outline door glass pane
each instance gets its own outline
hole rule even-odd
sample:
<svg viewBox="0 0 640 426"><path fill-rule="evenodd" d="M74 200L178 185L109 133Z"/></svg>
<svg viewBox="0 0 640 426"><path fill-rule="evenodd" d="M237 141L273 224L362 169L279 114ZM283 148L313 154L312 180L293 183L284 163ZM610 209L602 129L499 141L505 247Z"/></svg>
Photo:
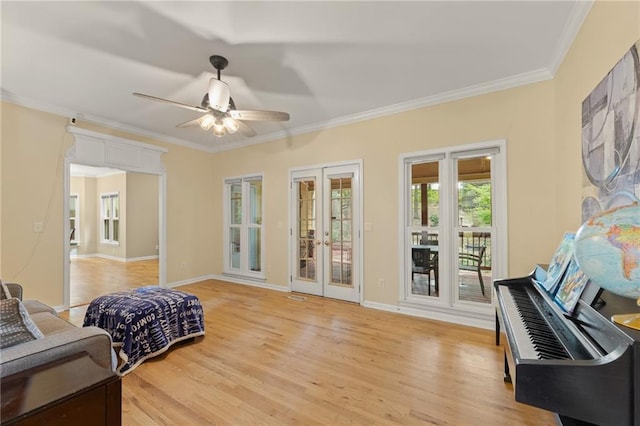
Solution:
<svg viewBox="0 0 640 426"><path fill-rule="evenodd" d="M242 224L242 187L241 183L235 183L230 185L230 195L231 199L230 201L231 215L230 213L231 224Z"/></svg>
<svg viewBox="0 0 640 426"><path fill-rule="evenodd" d="M459 300L482 303L491 303L491 289L492 275L491 271L492 209L491 158L484 156L457 160L457 183L458 239L457 243L458 261L458 274L457 287Z"/></svg>
<svg viewBox="0 0 640 426"><path fill-rule="evenodd" d="M230 245L230 251L229 249L230 257L230 264L231 268L238 269L240 268L240 251L241 247L240 236L240 227L232 227L229 229L230 233L230 239L229 237Z"/></svg>
<svg viewBox="0 0 640 426"><path fill-rule="evenodd" d="M297 278L303 280L316 281L317 253L315 249L316 227L316 187L314 178L297 182L296 184L298 196L297 221L299 225L297 231L298 250L297 253Z"/></svg>
<svg viewBox="0 0 640 426"><path fill-rule="evenodd" d="M249 269L252 271L257 272L261 271L261 255L260 250L261 244L260 240L261 234L261 228L249 228L249 242L248 240L249 248Z"/></svg>
<svg viewBox="0 0 640 426"><path fill-rule="evenodd" d="M410 201L408 223L411 258L410 265L410 289L412 295L439 297L439 236L440 208L439 161L429 161L410 165L411 181L409 203Z"/></svg>
<svg viewBox="0 0 640 426"><path fill-rule="evenodd" d="M330 284L334 284L352 286L352 256L353 246L352 223L352 177L337 177L329 179L331 190L331 212L330 225L331 229L330 248L330 278L331 276Z"/></svg>

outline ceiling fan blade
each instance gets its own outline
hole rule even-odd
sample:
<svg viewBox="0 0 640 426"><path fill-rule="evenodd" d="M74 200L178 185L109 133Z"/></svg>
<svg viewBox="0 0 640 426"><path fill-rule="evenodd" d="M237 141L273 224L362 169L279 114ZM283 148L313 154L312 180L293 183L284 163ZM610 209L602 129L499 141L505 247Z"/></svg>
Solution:
<svg viewBox="0 0 640 426"><path fill-rule="evenodd" d="M229 108L230 96L230 90L228 85L224 82L218 79L212 78L209 83L208 93L208 97L209 105L212 108L222 112L226 112Z"/></svg>
<svg viewBox="0 0 640 426"><path fill-rule="evenodd" d="M193 106L174 101L170 100L140 93L133 93L134 96L137 96L142 98L161 102L166 103L171 105L198 112L208 112L208 110L204 108L197 106Z"/></svg>
<svg viewBox="0 0 640 426"><path fill-rule="evenodd" d="M181 123L177 125L176 126L176 127L181 128L190 126L195 125L199 125L199 120L202 118L200 117L198 118Z"/></svg>
<svg viewBox="0 0 640 426"><path fill-rule="evenodd" d="M287 121L290 119L290 115L288 113L276 111L254 110L230 110L229 113L232 117L239 120L258 121Z"/></svg>
<svg viewBox="0 0 640 426"><path fill-rule="evenodd" d="M238 121L239 125L239 127L238 132L242 134L244 136L248 138L255 136L256 136L257 133L250 127L246 124L241 121Z"/></svg>

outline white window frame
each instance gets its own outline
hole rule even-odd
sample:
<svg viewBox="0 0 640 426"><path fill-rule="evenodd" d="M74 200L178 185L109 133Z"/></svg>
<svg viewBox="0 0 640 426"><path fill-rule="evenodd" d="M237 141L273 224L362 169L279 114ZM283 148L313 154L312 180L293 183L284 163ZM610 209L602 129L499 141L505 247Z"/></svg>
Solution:
<svg viewBox="0 0 640 426"><path fill-rule="evenodd" d="M441 296L436 298L414 295L409 287L411 254L410 249L411 233L407 228L407 223L411 223L412 211L409 205L411 198L411 164L429 161L439 161L439 178L440 188L449 188L456 179L455 160L464 156L493 151L492 164L492 198L495 230L492 234L492 269L494 277L507 277L507 229L507 180L506 165L507 157L506 140L501 139L465 145L448 147L440 149L401 154L399 158L399 192L400 196L399 211L399 263L399 305L404 308L420 310L427 317L452 322L483 327L494 319L495 309L492 304L483 305L460 303L455 292L445 285L440 286ZM432 228L440 233L452 232L457 192L441 190L440 199L439 226ZM440 247L440 264L439 279L441 283L452 282L456 263L451 260L457 258L456 247L445 246ZM491 284L487 283L486 291L492 291ZM455 241L454 236L449 236L449 241Z"/></svg>
<svg viewBox="0 0 640 426"><path fill-rule="evenodd" d="M100 205L101 219L100 223L101 243L105 244L118 245L120 244L119 238L121 230L120 227L120 214L115 216L116 209L114 207L114 201L117 200L119 208L116 210L120 211L120 201L118 192L100 193ZM107 217L104 207L104 202L105 198L109 200L111 214ZM118 239L114 239L114 221L118 221L119 228ZM108 219L109 238L106 238L104 230L104 221Z"/></svg>
<svg viewBox="0 0 640 426"><path fill-rule="evenodd" d="M69 240L71 243L78 244L80 240L80 195L77 193L69 193L69 203L71 206L71 199L75 199L75 203L76 207L75 212L75 216L71 216L71 209L69 209L69 221L66 223L70 223L73 219L75 227L73 227L75 231L73 234L74 238ZM71 229L68 231L71 232Z"/></svg>
<svg viewBox="0 0 640 426"><path fill-rule="evenodd" d="M259 173L240 176L225 178L223 183L223 271L225 275L237 276L261 281L265 281L265 237L264 214L265 187L263 174ZM251 269L249 254L249 242L250 230L259 229L260 239L259 256L260 268L259 272ZM241 184L241 210L242 218L240 224L231 224L231 188L233 184ZM240 229L239 269L232 266L232 256L230 232L231 227ZM251 182L260 181L262 190L259 213L255 210L256 206L251 204ZM248 223L248 219L254 215L260 218L259 223Z"/></svg>

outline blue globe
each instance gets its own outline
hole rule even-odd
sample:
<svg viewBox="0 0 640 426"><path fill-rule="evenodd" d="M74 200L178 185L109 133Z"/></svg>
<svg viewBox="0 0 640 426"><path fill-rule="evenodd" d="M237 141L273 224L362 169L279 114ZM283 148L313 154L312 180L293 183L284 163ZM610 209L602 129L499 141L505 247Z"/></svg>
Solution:
<svg viewBox="0 0 640 426"><path fill-rule="evenodd" d="M629 298L640 298L640 204L614 208L597 214L586 221L577 232L574 244L574 254L576 261L586 276L601 287L615 294Z"/></svg>

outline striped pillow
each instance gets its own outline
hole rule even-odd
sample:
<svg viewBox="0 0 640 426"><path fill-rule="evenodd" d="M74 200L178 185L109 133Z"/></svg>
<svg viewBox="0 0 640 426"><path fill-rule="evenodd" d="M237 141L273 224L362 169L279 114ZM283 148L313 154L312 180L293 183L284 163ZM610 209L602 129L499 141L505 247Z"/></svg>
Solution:
<svg viewBox="0 0 640 426"><path fill-rule="evenodd" d="M0 294L0 300L11 298L12 296L7 286L0 280L0 287L1 285Z"/></svg>
<svg viewBox="0 0 640 426"><path fill-rule="evenodd" d="M38 339L44 338L43 334L38 328L29 315L21 301L16 298L0 299L0 349L26 342Z"/></svg>

